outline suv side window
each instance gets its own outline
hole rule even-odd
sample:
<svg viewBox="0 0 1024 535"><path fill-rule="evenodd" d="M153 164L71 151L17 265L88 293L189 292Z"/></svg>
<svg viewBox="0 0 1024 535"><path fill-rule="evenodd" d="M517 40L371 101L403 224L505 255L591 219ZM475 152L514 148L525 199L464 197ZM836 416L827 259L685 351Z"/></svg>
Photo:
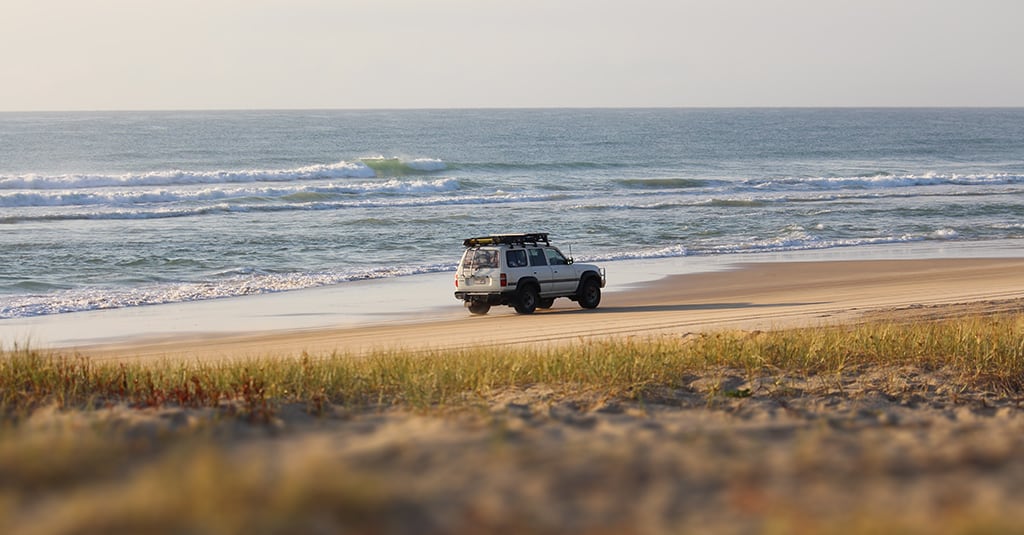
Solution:
<svg viewBox="0 0 1024 535"><path fill-rule="evenodd" d="M564 256L558 251L554 249L545 249L548 259L550 265L567 265L568 263Z"/></svg>
<svg viewBox="0 0 1024 535"><path fill-rule="evenodd" d="M544 253L543 249L532 248L534 249L528 249L530 260L530 266L543 266L547 265L547 262Z"/></svg>
<svg viewBox="0 0 1024 535"><path fill-rule="evenodd" d="M526 250L522 249L506 250L506 265L510 268L524 267L528 265Z"/></svg>

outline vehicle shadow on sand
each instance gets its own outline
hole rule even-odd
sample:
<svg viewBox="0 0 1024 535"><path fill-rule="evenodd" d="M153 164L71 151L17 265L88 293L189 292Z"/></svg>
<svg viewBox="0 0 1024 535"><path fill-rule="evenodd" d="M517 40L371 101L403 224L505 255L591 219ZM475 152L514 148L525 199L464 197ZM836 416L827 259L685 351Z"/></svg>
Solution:
<svg viewBox="0 0 1024 535"><path fill-rule="evenodd" d="M826 302L820 301L816 302L802 302L762 304L747 302L724 303L688 304L678 304L619 306L600 306L595 309L569 308L545 310L544 313L622 313L690 311L702 311L771 308L796 307L825 304Z"/></svg>

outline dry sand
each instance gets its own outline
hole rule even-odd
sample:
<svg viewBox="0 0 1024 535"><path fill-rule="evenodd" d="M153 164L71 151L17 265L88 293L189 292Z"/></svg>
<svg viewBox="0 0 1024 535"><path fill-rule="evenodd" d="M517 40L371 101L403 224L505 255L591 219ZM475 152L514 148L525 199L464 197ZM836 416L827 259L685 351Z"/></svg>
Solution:
<svg viewBox="0 0 1024 535"><path fill-rule="evenodd" d="M763 383L733 369L680 378L681 387L659 392L640 403L593 396L567 398L545 384L495 393L478 409L450 414L419 414L396 408L354 413L344 407L329 407L326 417L312 418L298 408L282 407L270 428L229 430L223 446L237 471L221 478L222 492L249 495L244 485L256 485L266 500L278 489L304 498L283 525L252 503L239 520L217 524L248 532L278 532L457 533L893 533L1024 532L1024 400L984 391L956 389L939 371L857 369L841 376L776 378ZM968 260L814 262L748 265L733 271L672 277L628 292L608 293L599 310L583 311L570 302L528 317L498 310L488 316L359 328L154 342L88 349L85 353L108 358L228 358L334 352L355 354L384 349L430 350L484 344L572 343L580 339L611 336L677 336L715 329L761 329L850 322L877 315L910 322L970 312L1021 311L1024 306L1024 260L974 259ZM98 482L96 494L58 493L11 516L9 526L47 533L89 532L97 518L159 518L170 532L217 532L180 500L195 492L194 464L179 459L183 477L171 477L142 505L135 507L140 469ZM167 436L194 419L177 409L140 416L122 407L75 416L79 418L124 420L116 429L152 429L142 436ZM124 466L145 465L162 456L135 439L139 454L127 456ZM355 502L337 487L348 484L364 489ZM54 417L40 413L35 424L46 426Z"/></svg>
<svg viewBox="0 0 1024 535"><path fill-rule="evenodd" d="M486 316L440 314L441 320L427 314L417 320L353 328L302 330L201 337L184 335L153 340L137 340L111 345L78 348L81 353L100 358L171 358L204 359L339 354L357 355L386 350L426 351L474 346L559 343L611 336L679 335L716 329L768 329L852 321L865 312L893 307L1003 300L1024 297L1024 258L1006 259L888 260L765 263L741 265L730 271L671 276L634 289L606 293L599 309L585 311L566 299L558 300L552 309L529 316L516 315L509 307L496 307ZM616 284L612 272L610 285Z"/></svg>

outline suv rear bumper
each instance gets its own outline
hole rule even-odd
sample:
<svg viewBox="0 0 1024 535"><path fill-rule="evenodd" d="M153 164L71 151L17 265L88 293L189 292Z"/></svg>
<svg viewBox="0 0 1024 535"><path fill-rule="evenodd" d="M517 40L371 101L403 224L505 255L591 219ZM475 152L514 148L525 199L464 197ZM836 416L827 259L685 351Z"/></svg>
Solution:
<svg viewBox="0 0 1024 535"><path fill-rule="evenodd" d="M454 294L457 299L465 301L480 302L492 305L507 305L513 302L515 291L506 291L498 293L480 293L465 291L456 291Z"/></svg>

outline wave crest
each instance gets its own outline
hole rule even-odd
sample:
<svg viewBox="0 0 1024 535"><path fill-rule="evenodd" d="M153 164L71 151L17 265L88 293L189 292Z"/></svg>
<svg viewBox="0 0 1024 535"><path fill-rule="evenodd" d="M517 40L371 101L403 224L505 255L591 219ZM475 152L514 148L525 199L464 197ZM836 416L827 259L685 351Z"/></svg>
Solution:
<svg viewBox="0 0 1024 535"><path fill-rule="evenodd" d="M409 160L379 157L353 161L343 161L327 164L315 164L287 169L254 169L202 171L166 170L141 173L113 174L74 174L52 175L29 174L5 176L0 175L0 190L51 190L117 187L138 187L229 184L260 182L285 182L302 180L386 177L432 173L444 170L448 167L442 160L425 158Z"/></svg>
<svg viewBox="0 0 1024 535"><path fill-rule="evenodd" d="M184 202L265 202L278 201L299 203L334 200L378 194L416 195L457 191L460 187L458 180L451 177L430 181L420 180L404 181L396 179L380 182L270 187L206 188L185 190L164 188L151 190L75 190L14 192L0 193L0 207L118 206L125 207Z"/></svg>
<svg viewBox="0 0 1024 535"><path fill-rule="evenodd" d="M884 172L880 172L869 176L823 177L792 177L765 179L751 179L744 182L747 187L761 190L784 189L795 187L810 187L823 190L858 189L884 189L921 186L954 185L964 186L1007 185L1024 183L1024 176L1012 174L943 174L933 173L896 175Z"/></svg>
<svg viewBox="0 0 1024 535"><path fill-rule="evenodd" d="M389 158L381 156L359 159L361 163L374 171L376 177L384 177L428 174L446 170L448 166L442 161L437 159L421 158L409 160L405 160L400 158Z"/></svg>

